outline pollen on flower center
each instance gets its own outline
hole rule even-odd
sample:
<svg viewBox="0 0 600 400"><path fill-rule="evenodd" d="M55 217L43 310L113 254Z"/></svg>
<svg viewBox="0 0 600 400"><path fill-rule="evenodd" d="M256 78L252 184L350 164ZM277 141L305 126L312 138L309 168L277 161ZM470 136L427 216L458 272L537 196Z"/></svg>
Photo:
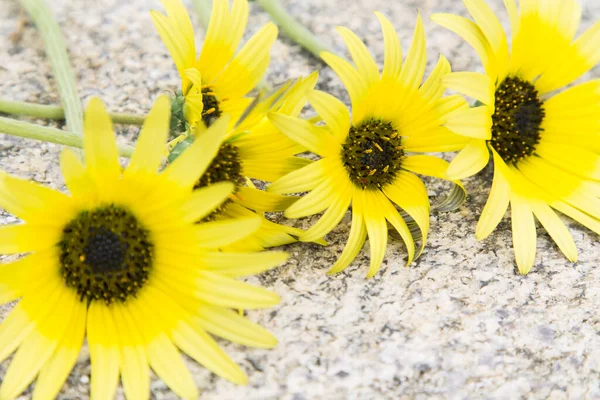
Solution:
<svg viewBox="0 0 600 400"><path fill-rule="evenodd" d="M208 186L220 182L227 181L232 182L235 186L234 193L238 191L241 186L245 184L245 178L243 174L242 165L239 153L239 149L235 146L225 142L220 148L217 154L205 172L193 188L196 189ZM224 208L230 201L229 198L216 210L205 219L209 220L214 219Z"/></svg>
<svg viewBox="0 0 600 400"><path fill-rule="evenodd" d="M347 138L342 147L342 161L353 183L365 189L370 189L374 190L392 182L401 168L401 162L404 156L400 137L397 131L390 122L374 119L368 119L355 126L351 127Z"/></svg>
<svg viewBox="0 0 600 400"><path fill-rule="evenodd" d="M505 162L514 164L526 157L531 156L540 140L541 125L545 115L543 105L534 86L530 83L515 77L507 77L499 86L495 93L495 111L492 117L493 123L491 144Z"/></svg>
<svg viewBox="0 0 600 400"><path fill-rule="evenodd" d="M202 90L202 97L203 107L202 118L207 127L211 125L222 115L222 111L219 107L219 102L213 92L211 92L210 87L204 87Z"/></svg>
<svg viewBox="0 0 600 400"><path fill-rule="evenodd" d="M125 301L129 296L134 296L147 280L152 264L154 247L149 237L149 233L130 212L123 208L112 205L81 213L64 227L62 239L59 244L60 252L61 273L67 286L74 288L83 300L101 299L108 303L115 301Z"/></svg>

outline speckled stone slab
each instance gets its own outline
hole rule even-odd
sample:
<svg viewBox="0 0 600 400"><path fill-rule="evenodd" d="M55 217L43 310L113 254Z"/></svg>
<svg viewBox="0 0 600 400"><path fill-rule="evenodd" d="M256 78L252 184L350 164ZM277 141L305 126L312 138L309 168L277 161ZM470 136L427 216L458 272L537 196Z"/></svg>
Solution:
<svg viewBox="0 0 600 400"><path fill-rule="evenodd" d="M429 244L423 256L408 269L404 268L406 253L402 244L392 240L381 272L368 282L364 279L368 263L368 243L351 268L332 278L324 274L343 248L350 226L349 214L328 237L331 245L325 248L304 244L288 245L292 260L280 268L249 280L278 292L283 298L278 308L250 312L249 316L276 334L281 343L273 350L248 349L221 340L221 345L249 375L248 386L236 386L216 377L193 362L188 363L205 399L393 399L542 398L561 399L600 398L600 280L598 235L567 221L580 251L580 261L574 265L566 261L544 231L538 229L538 254L533 272L524 277L515 273L509 221L505 219L488 239L481 243L474 239L475 223L484 205L492 173L489 169L465 182L469 195L467 204L456 212L432 215ZM158 93L174 90L180 82L176 71L150 20L148 9L161 7L157 1L75 0L51 0L51 4L66 37L84 103L91 96L100 96L111 111L147 112ZM428 37L429 70L441 52L449 58L455 70L482 70L474 51L458 37L431 23L429 17L433 11L467 14L459 0L281 0L284 5L307 26L340 51L345 51L333 27L344 24L365 40L381 63L384 50L378 23L372 12L378 10L387 15L399 31L406 52L418 10L423 16ZM55 104L60 101L39 33L29 22L14 36L23 15L16 0L0 0L0 96L12 99ZM64 187L58 166L59 146L0 135L0 169L59 189ZM344 88L332 71L283 37L273 46L273 60L266 79L275 83L320 69L320 87L349 103ZM59 399L87 399L89 387L89 357L85 348ZM600 17L600 1L584 0L583 30ZM252 3L247 37L268 21L268 16ZM153 399L177 399L160 380L152 379ZM137 136L137 128L118 127L121 141L130 142ZM428 180L431 197L441 194L448 186ZM507 20L500 0L489 0L506 26ZM288 223L307 228L317 217ZM14 218L0 210L0 224L14 222ZM8 313L11 305L0 308L0 319ZM6 363L0 365L0 376L5 376ZM600 77L598 68L590 76ZM120 388L116 397L125 398Z"/></svg>

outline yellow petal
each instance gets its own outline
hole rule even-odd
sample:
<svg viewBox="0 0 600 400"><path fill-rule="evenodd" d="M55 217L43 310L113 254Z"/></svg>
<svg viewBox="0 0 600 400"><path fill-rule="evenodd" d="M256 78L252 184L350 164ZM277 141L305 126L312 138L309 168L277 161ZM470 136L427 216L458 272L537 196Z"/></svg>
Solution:
<svg viewBox="0 0 600 400"><path fill-rule="evenodd" d="M474 139L453 159L447 171L448 178L453 180L462 179L476 174L484 168L488 163L490 157L489 154L490 152L485 141L476 139Z"/></svg>
<svg viewBox="0 0 600 400"><path fill-rule="evenodd" d="M431 73L420 87L419 92L427 102L427 105L422 112L418 112L416 116L417 117L431 109L440 98L445 90L444 86L442 84L442 80L451 72L451 68L449 62L444 56L440 55L436 65Z"/></svg>
<svg viewBox="0 0 600 400"><path fill-rule="evenodd" d="M483 106L464 109L460 109L451 113L446 116L447 120L445 124L446 128L458 134L476 139L489 140L491 139L492 118L491 117L492 113L488 107Z"/></svg>
<svg viewBox="0 0 600 400"><path fill-rule="evenodd" d="M561 220L549 206L543 202L539 201L530 201L529 203L535 216L550 235L563 253L572 263L577 261L578 254L576 246L572 236L567 228Z"/></svg>
<svg viewBox="0 0 600 400"><path fill-rule="evenodd" d="M195 190L181 206L182 218L187 222L193 223L202 219L211 213L225 201L229 195L233 192L234 186L231 182L218 182L209 186Z"/></svg>
<svg viewBox="0 0 600 400"><path fill-rule="evenodd" d="M497 226L505 214L509 203L511 190L508 181L499 168L495 165L494 172L494 176L490 193L488 199L477 224L475 236L479 240L485 239ZM499 157L494 162L503 162Z"/></svg>
<svg viewBox="0 0 600 400"><path fill-rule="evenodd" d="M337 139L342 143L348 135L350 126L350 115L346 106L338 99L331 95L321 91L314 90L309 92L308 99L311 105L331 130Z"/></svg>
<svg viewBox="0 0 600 400"><path fill-rule="evenodd" d="M329 155L333 154L340 149L341 145L333 136L326 131L317 128L309 122L296 117L292 117L278 113L269 113L269 119L280 131L291 139L315 153L323 157Z"/></svg>
<svg viewBox="0 0 600 400"><path fill-rule="evenodd" d="M82 197L89 193L90 195L95 190L95 186L92 181L88 178L86 170L80 159L72 150L66 148L61 152L60 159L60 163L61 171L67 187L73 196L77 196Z"/></svg>
<svg viewBox="0 0 600 400"><path fill-rule="evenodd" d="M280 299L278 295L261 287L255 287L239 281L207 271L199 271L196 290L198 298L209 303L223 307L249 309L265 308L273 306L279 303Z"/></svg>
<svg viewBox="0 0 600 400"><path fill-rule="evenodd" d="M70 319L68 322L66 331L49 360L43 366L35 383L33 395L33 400L48 400L55 399L69 375L78 358L84 339L85 333L87 308L86 304L77 301Z"/></svg>
<svg viewBox="0 0 600 400"><path fill-rule="evenodd" d="M170 104L168 96L162 95L155 102L152 108L146 118L138 139L136 145L135 149L128 167L125 174L143 173L150 174L156 174L163 160L166 142L169 130L170 114Z"/></svg>
<svg viewBox="0 0 600 400"><path fill-rule="evenodd" d="M167 180L177 184L182 188L191 189L208 167L216 155L218 151L226 131L227 126L229 122L229 117L226 114L217 120L210 128L198 136L190 147L171 164L167 168L163 174Z"/></svg>
<svg viewBox="0 0 600 400"><path fill-rule="evenodd" d="M241 187L236 194L238 204L253 210L260 212L266 212L283 211L299 199L297 197L285 196L273 193L269 193L264 191L248 187Z"/></svg>
<svg viewBox="0 0 600 400"><path fill-rule="evenodd" d="M494 106L495 92L494 82L486 75L474 72L455 72L445 76L443 79L443 84L449 89L457 91L465 95L473 98L483 103L492 107Z"/></svg>
<svg viewBox="0 0 600 400"><path fill-rule="evenodd" d="M338 27L337 30L345 43L351 55L353 61L359 74L366 79L367 84L373 83L379 80L379 70L373 58L364 44L352 31L344 27Z"/></svg>
<svg viewBox="0 0 600 400"><path fill-rule="evenodd" d="M326 175L333 164L332 159L321 159L295 171L288 173L271 184L267 187L267 191L275 193L285 194L290 193L298 193L312 190L318 186L326 177Z"/></svg>
<svg viewBox="0 0 600 400"><path fill-rule="evenodd" d="M349 237L340 257L338 259L327 273L332 274L337 273L345 269L356 257L363 246L367 236L367 232L364 220L364 216L363 212L364 208L362 198L362 189L354 188L354 191L352 203L352 220Z"/></svg>
<svg viewBox="0 0 600 400"><path fill-rule="evenodd" d="M177 328L173 331L173 339L177 346L199 363L216 374L236 384L247 384L247 377L237 364L230 359L227 355L209 335L201 329L195 329L184 323L180 323Z"/></svg>
<svg viewBox="0 0 600 400"><path fill-rule="evenodd" d="M194 257L199 268L214 272L225 276L234 277L240 277L258 274L275 267L281 264L287 260L289 256L287 253L279 251L268 251L270 252L250 253L210 252Z"/></svg>
<svg viewBox="0 0 600 400"><path fill-rule="evenodd" d="M406 157L402 162L402 167L410 171L420 174L444 179L448 179L446 172L449 166L448 162L437 157L426 155L415 155Z"/></svg>
<svg viewBox="0 0 600 400"><path fill-rule="evenodd" d="M90 176L102 190L108 190L119 178L121 173L115 135L113 128L112 122L106 111L104 106L100 99L93 97L89 102L84 115L84 148L85 164L87 172Z"/></svg>
<svg viewBox="0 0 600 400"><path fill-rule="evenodd" d="M381 25L384 38L384 67L381 75L383 80L390 79L396 79L400 74L402 66L402 50L399 38L397 33L390 21L382 14L376 11L375 14L379 20Z"/></svg>
<svg viewBox="0 0 600 400"><path fill-rule="evenodd" d="M527 274L534 264L536 251L536 229L532 211L527 201L522 197L513 192L510 197L511 211L511 217L513 244L517 266L521 274Z"/></svg>
<svg viewBox="0 0 600 400"><path fill-rule="evenodd" d="M58 244L62 236L62 231L54 227L41 227L29 224L12 224L8 225L0 226L0 253L5 254L13 254L44 250L49 248Z"/></svg>
<svg viewBox="0 0 600 400"><path fill-rule="evenodd" d="M381 215L384 210L382 210L382 203L379 198L381 192L373 192L365 190L363 192L364 218L370 245L370 265L367 274L367 278L373 277L380 267L385 257L387 246L387 239L388 233L385 215Z"/></svg>
<svg viewBox="0 0 600 400"><path fill-rule="evenodd" d="M426 41L421 17L418 13L417 21L413 35L412 42L408 52L403 66L401 71L399 80L402 84L415 89L419 87L422 81L426 66L427 59L426 46Z"/></svg>
<svg viewBox="0 0 600 400"><path fill-rule="evenodd" d="M119 355L118 338L114 321L107 305L101 301L92 301L88 309L87 332L88 346L90 354L91 366L91 383L90 387L91 399L106 399L113 398L118 385L119 369Z"/></svg>
<svg viewBox="0 0 600 400"><path fill-rule="evenodd" d="M288 218L300 218L316 214L321 212L328 208L335 199L338 198L338 186L341 182L348 181L348 178L340 177L340 174L332 172L330 177L321 183L309 193L301 198L285 210L284 215Z"/></svg>
<svg viewBox="0 0 600 400"><path fill-rule="evenodd" d="M216 248L230 244L242 239L256 231L260 226L262 219L258 216L246 218L221 220L217 221L204 223L196 225L190 233L192 239L191 243L196 242L198 246L206 248ZM188 243L181 242L184 246Z"/></svg>

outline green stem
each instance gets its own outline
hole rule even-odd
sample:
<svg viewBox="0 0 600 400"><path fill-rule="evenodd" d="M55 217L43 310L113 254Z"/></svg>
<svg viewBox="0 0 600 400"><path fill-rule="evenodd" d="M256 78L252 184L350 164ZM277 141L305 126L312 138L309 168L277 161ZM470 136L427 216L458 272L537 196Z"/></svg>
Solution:
<svg viewBox="0 0 600 400"><path fill-rule="evenodd" d="M210 19L212 4L210 0L193 0L192 4L195 10L198 15L200 24L206 33Z"/></svg>
<svg viewBox="0 0 600 400"><path fill-rule="evenodd" d="M58 120L64 120L64 109L58 106L48 105L8 100L0 98L0 113L4 113L14 115L19 115L45 119ZM114 123L134 125L142 125L146 116L124 113L108 113Z"/></svg>
<svg viewBox="0 0 600 400"><path fill-rule="evenodd" d="M36 140L44 141L77 148L83 148L83 137L78 134L50 127L42 126L26 122L3 117L0 117L0 133ZM119 152L123 157L131 157L133 152L133 148L129 146L118 146Z"/></svg>
<svg viewBox="0 0 600 400"><path fill-rule="evenodd" d="M83 134L83 109L76 88L76 82L74 73L69 62L69 58L62 34L52 12L44 0L20 0L21 5L28 13L40 32L45 44L47 55L51 63L52 67L58 86L62 104L65 111L66 121L69 128L72 132L81 135Z"/></svg>
<svg viewBox="0 0 600 400"><path fill-rule="evenodd" d="M332 49L321 41L318 37L301 24L280 4L278 0L256 0L279 26L282 31L292 40L321 60L320 53L324 51L333 53Z"/></svg>

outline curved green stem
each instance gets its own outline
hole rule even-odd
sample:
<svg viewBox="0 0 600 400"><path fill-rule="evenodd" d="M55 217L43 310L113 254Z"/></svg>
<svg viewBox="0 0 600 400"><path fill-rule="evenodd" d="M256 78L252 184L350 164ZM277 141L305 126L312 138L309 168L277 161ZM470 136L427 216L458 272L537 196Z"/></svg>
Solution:
<svg viewBox="0 0 600 400"><path fill-rule="evenodd" d="M320 53L324 51L333 53L333 50L310 31L296 20L279 2L279 0L256 0L271 17L288 37L321 60Z"/></svg>
<svg viewBox="0 0 600 400"><path fill-rule="evenodd" d="M26 10L37 27L45 43L46 52L51 64L58 85L61 101L64 107L67 125L72 132L81 135L83 134L83 109L78 95L77 95L75 75L71 67L65 43L61 32L52 12L44 0L20 0L22 7Z"/></svg>
<svg viewBox="0 0 600 400"><path fill-rule="evenodd" d="M77 148L83 148L83 137L79 134L50 127L42 126L26 122L3 117L0 117L0 133L4 133L9 135L36 140L44 141ZM133 152L133 148L129 146L118 146L120 155L126 157L131 157Z"/></svg>
<svg viewBox="0 0 600 400"><path fill-rule="evenodd" d="M14 115L26 116L45 119L58 120L64 120L64 111L62 107L50 105L46 105L3 99L0 98L0 113L4 113ZM142 125L145 119L145 115L140 115L124 113L108 113L114 123L134 125Z"/></svg>

